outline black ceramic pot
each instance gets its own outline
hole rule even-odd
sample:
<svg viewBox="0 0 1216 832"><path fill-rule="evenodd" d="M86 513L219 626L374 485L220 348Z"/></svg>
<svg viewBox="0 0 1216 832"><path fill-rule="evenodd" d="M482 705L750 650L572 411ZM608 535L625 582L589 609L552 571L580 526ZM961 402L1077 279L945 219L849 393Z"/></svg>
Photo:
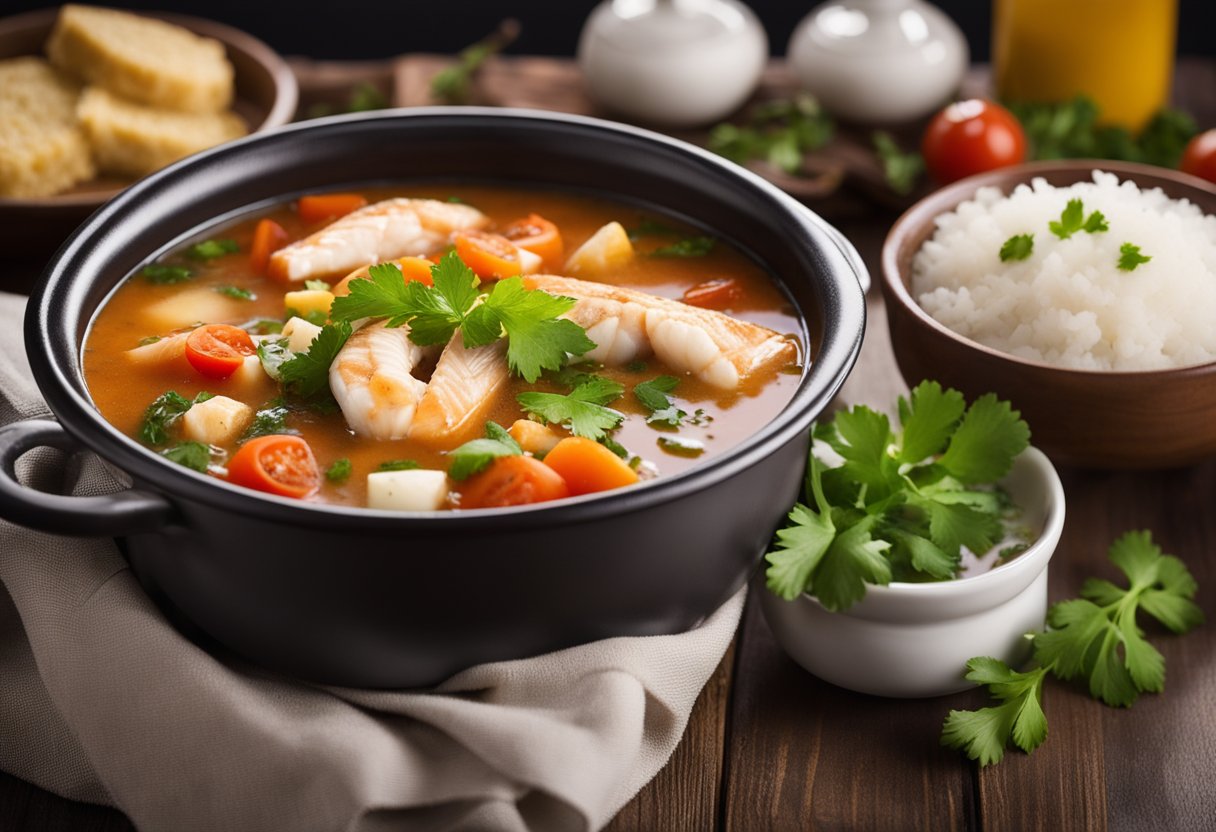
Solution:
<svg viewBox="0 0 1216 832"><path fill-rule="evenodd" d="M17 523L64 534L118 536L143 586L173 615L251 660L310 680L355 686L402 687L429 685L475 663L523 657L608 636L672 633L695 625L745 583L800 487L811 423L837 391L858 355L864 327L863 267L852 248L818 217L757 177L703 150L643 130L585 118L500 109L438 108L376 113L310 122L221 147L171 166L128 189L93 215L56 254L29 304L25 334L33 372L59 423L25 422L0 429L0 515ZM597 192L659 210L710 229L756 257L779 280L804 318L813 358L791 403L746 443L685 473L610 494L533 507L412 515L309 504L253 493L171 464L108 425L91 403L81 368L81 346L88 325L110 291L138 265L174 247L197 228L262 203L332 187L433 179L502 182ZM16 457L37 445L87 448L132 475L133 489L109 497L74 498L42 494L20 486L13 475Z"/></svg>

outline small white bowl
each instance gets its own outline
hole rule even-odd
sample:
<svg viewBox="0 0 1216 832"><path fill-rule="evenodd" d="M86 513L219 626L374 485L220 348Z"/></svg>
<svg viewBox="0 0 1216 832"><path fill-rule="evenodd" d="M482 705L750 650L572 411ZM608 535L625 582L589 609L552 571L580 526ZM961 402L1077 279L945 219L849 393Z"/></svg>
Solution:
<svg viewBox="0 0 1216 832"><path fill-rule="evenodd" d="M1032 446L1017 457L1009 475L1000 482L1021 509L1024 523L1039 534L1029 548L1007 563L975 576L950 581L927 583L894 582L886 586L868 586L864 599L843 612L829 612L806 593L789 602L762 588L761 593L763 613L782 648L805 669L826 681L855 691L889 697L930 697L957 692L975 686L964 678L966 660L978 656L993 656L1015 666L1026 658L1030 645L1024 634L1043 628L1047 605L1047 567L1060 538L1065 516L1065 494L1055 469L1044 454Z"/></svg>

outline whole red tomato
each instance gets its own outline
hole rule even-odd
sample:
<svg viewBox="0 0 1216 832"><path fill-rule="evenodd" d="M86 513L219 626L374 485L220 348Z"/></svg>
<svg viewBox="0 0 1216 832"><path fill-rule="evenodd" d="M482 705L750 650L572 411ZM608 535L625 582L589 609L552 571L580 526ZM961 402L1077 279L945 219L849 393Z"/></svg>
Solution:
<svg viewBox="0 0 1216 832"><path fill-rule="evenodd" d="M973 174L1020 163L1025 160L1027 143L1021 124L1009 111L993 102L977 99L971 99L949 104L935 116L926 129L922 141L922 153L929 171L938 182L945 184Z"/></svg>
<svg viewBox="0 0 1216 832"><path fill-rule="evenodd" d="M1216 127L1194 136L1187 145L1184 151L1180 167L1182 171L1205 179L1216 184Z"/></svg>

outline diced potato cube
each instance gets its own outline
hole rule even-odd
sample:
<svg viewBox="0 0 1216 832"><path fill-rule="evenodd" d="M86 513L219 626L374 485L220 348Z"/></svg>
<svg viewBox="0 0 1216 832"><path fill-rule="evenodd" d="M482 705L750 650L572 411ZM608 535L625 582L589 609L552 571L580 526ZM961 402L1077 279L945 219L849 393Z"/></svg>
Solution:
<svg viewBox="0 0 1216 832"><path fill-rule="evenodd" d="M335 297L332 292L325 290L301 290L288 292L284 296L285 309L292 313L300 315L307 315L311 313L319 313L329 316L330 307Z"/></svg>
<svg viewBox="0 0 1216 832"><path fill-rule="evenodd" d="M269 379L269 375L266 372L257 354L246 356L241 366L230 377L230 382L243 387L251 387L259 384Z"/></svg>
<svg viewBox="0 0 1216 832"><path fill-rule="evenodd" d="M315 338L320 334L321 328L299 317L293 317L284 324L281 335L288 339L288 348L295 353L306 352Z"/></svg>
<svg viewBox="0 0 1216 832"><path fill-rule="evenodd" d="M599 274L620 268L630 262L634 255L634 249L626 231L620 223L614 221L603 226L571 255L566 265L567 271L573 274L584 272Z"/></svg>
<svg viewBox="0 0 1216 832"><path fill-rule="evenodd" d="M531 453L538 458L544 456L560 441L561 437L548 427L537 422L526 419L520 419L513 423L508 432L525 452Z"/></svg>
<svg viewBox="0 0 1216 832"><path fill-rule="evenodd" d="M520 274L533 274L539 272L543 265L543 259L541 256L522 248L516 247L520 263Z"/></svg>
<svg viewBox="0 0 1216 832"><path fill-rule="evenodd" d="M441 509L447 501L449 489L446 472L435 470L415 469L410 470L375 472L367 476L368 507L375 509L407 511L431 511Z"/></svg>
<svg viewBox="0 0 1216 832"><path fill-rule="evenodd" d="M185 343L189 333L179 333L174 335L163 337L156 341L125 351L126 357L135 364L148 366L167 363L183 358L185 349Z"/></svg>
<svg viewBox="0 0 1216 832"><path fill-rule="evenodd" d="M161 332L183 328L199 322L214 323L240 318L244 312L240 305L242 301L230 298L206 287L184 289L168 297L145 306L143 312L145 323L150 330Z"/></svg>
<svg viewBox="0 0 1216 832"><path fill-rule="evenodd" d="M216 396L205 401L192 405L182 417L183 434L188 439L212 445L227 445L234 441L248 426L254 415L253 409L244 403L225 396Z"/></svg>

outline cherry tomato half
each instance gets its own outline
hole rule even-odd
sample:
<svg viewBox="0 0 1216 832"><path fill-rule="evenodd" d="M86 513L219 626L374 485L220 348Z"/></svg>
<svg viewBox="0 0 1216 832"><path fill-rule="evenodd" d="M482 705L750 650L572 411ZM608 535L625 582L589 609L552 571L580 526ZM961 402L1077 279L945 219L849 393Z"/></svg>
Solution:
<svg viewBox="0 0 1216 832"><path fill-rule="evenodd" d="M684 303L698 307L721 310L731 308L740 302L744 296L743 287L733 278L718 278L705 281L694 286L685 291L682 298Z"/></svg>
<svg viewBox="0 0 1216 832"><path fill-rule="evenodd" d="M471 477L459 486L461 497L460 504L462 508L483 508L522 505L558 499L569 496L570 492L564 479L550 467L529 456L499 457L485 470Z"/></svg>
<svg viewBox="0 0 1216 832"><path fill-rule="evenodd" d="M229 482L284 497L303 498L313 495L320 487L321 475L311 448L303 438L291 435L270 435L248 440L227 462Z"/></svg>
<svg viewBox="0 0 1216 832"><path fill-rule="evenodd" d="M1027 145L1025 134L1019 122L1008 110L992 102L978 99L971 99L949 104L933 118L923 135L921 149L928 170L939 183L946 184L977 173L1020 163L1025 160Z"/></svg>
<svg viewBox="0 0 1216 832"><path fill-rule="evenodd" d="M1180 166L1182 171L1216 183L1216 127L1194 136L1187 145L1184 151Z"/></svg>
<svg viewBox="0 0 1216 832"><path fill-rule="evenodd" d="M563 242L556 224L532 212L528 217L515 220L503 230L502 235L519 247L530 251L549 263L556 264L560 261L563 253Z"/></svg>
<svg viewBox="0 0 1216 832"><path fill-rule="evenodd" d="M231 376L243 363L245 357L254 354L256 347L248 333L237 327L221 324L199 326L188 335L185 345L185 355L190 364L201 374L210 378L222 379Z"/></svg>
<svg viewBox="0 0 1216 832"><path fill-rule="evenodd" d="M366 206L369 202L366 198L358 194L344 193L333 193L331 194L308 195L300 198L297 203L297 214L304 222L312 224L341 217Z"/></svg>
<svg viewBox="0 0 1216 832"><path fill-rule="evenodd" d="M474 230L455 234L454 244L457 255L480 278L506 278L521 274L522 268L518 249L514 243L500 235Z"/></svg>

